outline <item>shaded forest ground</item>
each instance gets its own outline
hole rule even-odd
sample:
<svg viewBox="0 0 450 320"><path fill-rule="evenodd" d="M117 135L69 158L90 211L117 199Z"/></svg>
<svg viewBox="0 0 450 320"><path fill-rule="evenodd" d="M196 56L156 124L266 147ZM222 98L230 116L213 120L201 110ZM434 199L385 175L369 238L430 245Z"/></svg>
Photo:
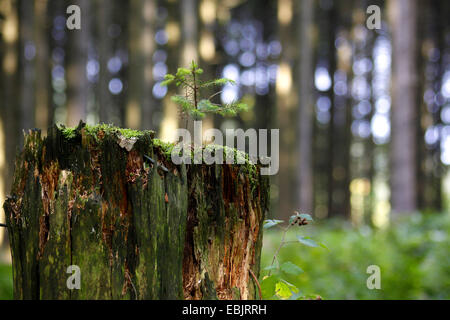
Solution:
<svg viewBox="0 0 450 320"><path fill-rule="evenodd" d="M384 230L377 230L367 227L354 228L347 222L336 220L318 222L297 232L324 243L329 249L319 248L311 248L295 244L286 245L279 253L280 262L291 261L305 270L300 276L283 275L285 279L300 289L302 294L319 294L325 299L450 299L450 258L448 251L450 244L450 213L444 214L414 214L394 223ZM272 229L264 234L262 261L262 268L269 266L281 236L280 232ZM378 265L381 270L381 290L369 290L365 284L370 275L365 272L369 265Z"/></svg>
<svg viewBox="0 0 450 320"><path fill-rule="evenodd" d="M305 294L319 294L325 299L450 299L450 257L447 252L450 245L450 213L445 214L414 214L394 223L384 230L375 230L368 227L353 228L347 222L340 220L323 221L304 228L301 232L324 243L330 249L305 247L298 245L288 245L281 250L279 257L281 262L289 260L300 266L305 271L299 277L285 276L286 280L294 284ZM262 257L262 268L268 266L281 236L280 232L274 229L265 233ZM0 299L12 299L12 273L10 265L0 265ZM369 276L366 272L366 268L373 264L381 267L381 290L368 290L365 282Z"/></svg>

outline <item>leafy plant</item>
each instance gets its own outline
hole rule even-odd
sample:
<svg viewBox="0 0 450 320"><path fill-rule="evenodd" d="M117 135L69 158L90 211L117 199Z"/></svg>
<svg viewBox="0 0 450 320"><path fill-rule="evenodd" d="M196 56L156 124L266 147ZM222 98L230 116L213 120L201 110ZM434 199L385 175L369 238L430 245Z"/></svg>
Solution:
<svg viewBox="0 0 450 320"><path fill-rule="evenodd" d="M218 91L207 98L201 96L203 89L214 87L220 87L229 84L235 85L235 81L225 78L215 79L207 81L201 81L200 76L204 71L197 65L195 61L192 61L191 65L187 68L178 68L176 74L165 74L165 80L160 84L166 86L172 84L182 88L184 95L176 95L171 97L171 100L178 104L181 108L182 113L188 115L197 120L202 118L208 113L218 114L224 116L236 116L239 112L247 110L247 105L239 101L234 101L228 104L217 104L212 102L213 98L223 91Z"/></svg>
<svg viewBox="0 0 450 320"><path fill-rule="evenodd" d="M312 247L325 247L322 243L318 243L310 238L299 235L296 235L296 240L287 240L286 237L290 229L296 225L300 227L306 225L314 219L308 214L295 212L295 214L290 217L288 225L284 227L279 226L285 221L281 220L264 220L264 229L268 229L276 226L282 229L281 241L274 254L270 265L263 269L269 272L262 280L261 285L262 296L269 299L273 298L297 300L298 299L320 299L320 296L316 295L302 295L298 287L286 280L286 276L292 276L297 277L303 273L303 269L291 261L279 261L279 254L281 249L287 244L296 243Z"/></svg>
<svg viewBox="0 0 450 320"><path fill-rule="evenodd" d="M450 299L450 257L448 253L450 245L450 212L435 212L425 214L409 214L397 219L381 229L365 226L355 227L349 221L336 218L322 220L310 227L301 229L302 234L332 245L331 251L314 248L310 250L300 250L297 245L285 245L276 258L281 261L290 261L305 270L299 277L284 273L282 277L305 293L318 293L326 299L377 299ZM261 266L270 265L283 232L282 228L274 227L264 233L264 242L261 257ZM368 265L378 265L381 270L381 290L371 290L367 288L366 281L370 275L366 272ZM265 299L269 299L276 293L267 291L267 284L262 280L261 285L266 288ZM296 239L293 227L287 237Z"/></svg>

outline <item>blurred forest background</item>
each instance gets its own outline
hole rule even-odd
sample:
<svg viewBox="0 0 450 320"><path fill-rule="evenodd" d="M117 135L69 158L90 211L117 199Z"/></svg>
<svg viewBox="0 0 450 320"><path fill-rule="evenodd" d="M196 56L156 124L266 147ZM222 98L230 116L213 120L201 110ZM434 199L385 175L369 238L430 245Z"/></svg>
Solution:
<svg viewBox="0 0 450 320"><path fill-rule="evenodd" d="M362 233L371 247L361 247L358 252L368 254L374 249L372 260L386 253L375 248L379 246L392 246L390 256L385 258L391 269L404 283L390 283L396 294L376 296L350 290L352 283L332 273L332 269L361 276L360 290L365 289L365 268L372 263L361 258L364 266L356 271L338 260L322 261L323 274L334 275L327 286L314 282L314 271L310 271L310 284L300 279L299 287L305 287L331 298L385 297L405 298L450 297L449 252L450 159L450 2L446 0L143 0L121 1L117 0L0 0L0 204L11 186L15 153L22 143L22 130L36 127L43 130L54 123L76 126L81 119L90 124L103 122L131 128L155 130L160 138L170 141L180 119L177 108L169 98L177 90L159 86L165 74L195 59L204 70L204 78L228 77L236 81L238 86L226 86L219 98L225 103L241 97L249 106L249 111L231 119L212 115L203 120L203 128L280 128L280 170L271 183L271 217L284 220L295 210L312 214L330 248L340 247L347 260L359 261L348 252ZM73 3L81 7L81 30L67 30L67 7ZM381 10L381 29L369 30L366 25L369 5L377 5ZM421 219L433 220L415 238L408 228L420 224ZM9 276L0 270L0 298L9 285ZM430 272L439 279L427 282L430 289L425 293L422 275ZM300 252L287 250L287 255L298 257L300 265L309 261ZM276 235L268 234L265 246L272 253ZM4 227L0 229L0 244L7 245ZM439 270L430 271L427 266L437 267L430 260L439 264ZM407 263L400 258L411 259L411 253L420 255ZM9 262L8 253L4 249L3 261ZM386 239L394 231L393 243ZM2 208L0 222L5 222Z"/></svg>

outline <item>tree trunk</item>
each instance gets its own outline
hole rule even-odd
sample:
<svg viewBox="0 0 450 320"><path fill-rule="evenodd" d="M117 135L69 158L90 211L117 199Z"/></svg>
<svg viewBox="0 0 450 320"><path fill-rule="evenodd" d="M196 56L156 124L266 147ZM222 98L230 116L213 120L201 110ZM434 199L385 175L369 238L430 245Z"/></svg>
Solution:
<svg viewBox="0 0 450 320"><path fill-rule="evenodd" d="M0 96L1 100L0 107L0 146L0 172L1 176L0 183L0 201L3 201L4 191L6 192L6 186L11 186L14 157L18 145L20 145L21 127L21 119L19 93L20 84L19 79L19 63L24 59L19 59L24 55L19 55L19 21L18 2L15 0L3 1L0 7L0 13L6 18L2 23L0 42L0 59L1 64L0 69ZM5 32L5 25L9 25L9 29L8 36ZM3 221L3 213L0 209L0 221ZM3 231L0 231L0 237L3 237Z"/></svg>
<svg viewBox="0 0 450 320"><path fill-rule="evenodd" d="M89 1L84 0L80 0L76 3L84 14L81 20L81 30L69 30L67 34L68 40L66 53L67 57L66 61L67 97L67 110L66 125L75 127L80 120L86 121L89 92L89 82L87 81L86 68L88 60L88 47L91 40L90 35L88 12L91 12L91 7ZM67 7L71 5L72 1L70 0L66 3Z"/></svg>
<svg viewBox="0 0 450 320"><path fill-rule="evenodd" d="M173 165L168 158L168 151L153 140L153 132L143 131L130 139L129 132L105 126L89 127L79 125L75 130L50 128L48 137L42 139L39 131L30 131L25 137L25 149L18 155L12 190L4 205L6 214L13 262L14 294L15 299L249 299L259 298L251 271L258 276L262 234L262 223L268 207L268 179L259 175L259 168L252 165ZM65 272L71 264L80 267L81 289L68 290L67 283L71 274Z"/></svg>
<svg viewBox="0 0 450 320"><path fill-rule="evenodd" d="M298 22L299 34L298 38L300 49L300 60L298 69L299 73L299 107L298 120L299 128L298 133L299 137L298 141L299 161L297 173L298 203L297 207L306 212L313 213L313 156L313 150L312 146L313 136L314 106L314 89L313 85L314 71L313 55L314 51L313 26L314 16L314 2L311 0L304 0L298 7L300 18Z"/></svg>
<svg viewBox="0 0 450 320"><path fill-rule="evenodd" d="M179 65L186 67L190 65L194 61L198 62L198 24L197 15L198 9L196 0L186 0L181 2L179 7L181 19L181 39L182 53L179 57L180 60ZM185 125L192 135L194 134L194 122L192 118L187 117L182 119L182 125ZM186 93L180 88L178 94L183 95Z"/></svg>
<svg viewBox="0 0 450 320"><path fill-rule="evenodd" d="M416 136L417 98L416 93L418 81L418 71L416 66L417 42L417 2L413 0L399 0L389 2L389 10L392 27L393 49L393 85L392 94L393 98L392 115L392 142L391 147L392 165L391 169L392 199L392 209L394 213L414 212L417 208L417 191L416 158L417 143Z"/></svg>
<svg viewBox="0 0 450 320"><path fill-rule="evenodd" d="M156 45L154 41L156 13L156 0L134 0L129 3L130 8L129 17L129 40L128 44L129 58L128 88L126 118L126 126L136 129L150 129L157 130L154 114L156 109L156 102L153 97L152 90L155 80L152 71L153 67L152 58L156 48Z"/></svg>
<svg viewBox="0 0 450 320"><path fill-rule="evenodd" d="M35 21L34 36L36 45L35 72L35 104L34 108L35 118L35 127L40 128L47 128L52 121L53 115L52 117L51 102L52 98L51 94L51 74L47 71L51 69L51 60L50 56L51 52L51 47L49 37L51 30L50 24L47 23L49 7L48 1L35 1Z"/></svg>
<svg viewBox="0 0 450 320"><path fill-rule="evenodd" d="M336 193L337 189L334 174L336 167L336 154L338 151L336 138L337 132L336 124L337 112L334 90L335 78L335 74L337 70L337 59L335 47L336 35L336 25L338 12L337 9L337 4L333 4L330 8L326 10L325 16L327 20L327 28L325 32L328 32L327 43L328 46L327 51L327 56L328 70L331 82L331 85L326 94L331 103L330 108L330 118L328 126L328 153L327 174L328 178L327 183L328 208L327 212L329 217L335 216L337 215L336 204Z"/></svg>
<svg viewBox="0 0 450 320"><path fill-rule="evenodd" d="M292 151L295 147L294 131L296 127L294 115L296 101L298 98L295 90L293 90L293 75L292 73L297 46L297 44L291 40L296 29L291 22L293 17L283 13L293 11L294 3L290 0L277 0L278 20L278 34L283 50L282 49L279 65L279 69L276 86L276 119L278 128L283 128L280 132L280 166L277 178L279 190L278 203L277 209L279 218L288 220L294 210L299 210L294 199L294 194L295 176L293 175L295 160L295 155ZM304 208L300 207L301 211Z"/></svg>
<svg viewBox="0 0 450 320"><path fill-rule="evenodd" d="M18 74L20 85L19 93L20 123L20 129L27 128L31 128L35 127L34 119L35 91L35 84L33 80L35 75L35 66L34 62L35 54L35 48L33 40L33 30L35 26L34 20L34 4L32 1L28 1L18 0L19 21L19 48L18 57L19 61L18 70Z"/></svg>

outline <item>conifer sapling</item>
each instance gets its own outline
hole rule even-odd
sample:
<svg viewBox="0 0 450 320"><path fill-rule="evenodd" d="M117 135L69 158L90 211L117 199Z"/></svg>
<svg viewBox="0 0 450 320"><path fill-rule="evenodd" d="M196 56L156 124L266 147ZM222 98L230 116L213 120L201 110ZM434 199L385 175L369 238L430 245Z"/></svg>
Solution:
<svg viewBox="0 0 450 320"><path fill-rule="evenodd" d="M239 112L247 110L247 105L239 101L234 101L227 104L217 104L212 102L211 99L223 91L216 92L208 98L202 98L202 89L223 86L227 84L237 84L233 80L225 78L216 79L208 81L202 81L199 79L203 71L193 60L189 68L178 68L176 74L165 74L165 80L160 84L166 86L175 83L176 86L183 89L184 95L176 95L171 97L171 100L178 104L181 108L182 113L190 116L195 120L202 119L207 113L218 114L225 116L236 116Z"/></svg>

